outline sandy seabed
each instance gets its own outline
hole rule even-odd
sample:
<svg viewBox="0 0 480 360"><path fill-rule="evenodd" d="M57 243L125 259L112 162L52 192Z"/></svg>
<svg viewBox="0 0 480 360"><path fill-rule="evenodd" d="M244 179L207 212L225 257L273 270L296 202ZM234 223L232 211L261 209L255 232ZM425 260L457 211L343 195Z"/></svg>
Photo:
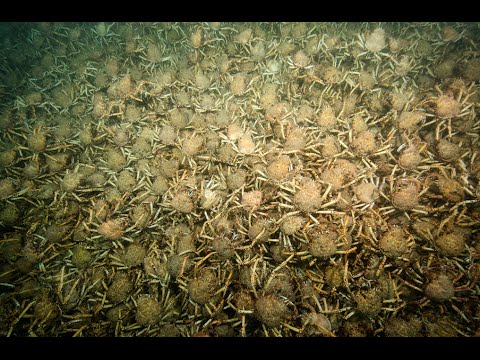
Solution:
<svg viewBox="0 0 480 360"><path fill-rule="evenodd" d="M0 336L341 336L474 336L479 332L480 184L479 132L480 24L474 23L2 23L0 35Z"/></svg>

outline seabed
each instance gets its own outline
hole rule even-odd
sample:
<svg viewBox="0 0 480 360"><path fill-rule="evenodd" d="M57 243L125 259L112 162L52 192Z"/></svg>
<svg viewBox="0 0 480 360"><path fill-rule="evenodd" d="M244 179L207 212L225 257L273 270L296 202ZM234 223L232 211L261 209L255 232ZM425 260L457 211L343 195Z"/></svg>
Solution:
<svg viewBox="0 0 480 360"><path fill-rule="evenodd" d="M0 24L0 319L0 336L124 337L191 336L235 337L474 336L479 333L480 219L480 122L477 114L480 104L480 24L472 23L331 23L4 23Z"/></svg>

